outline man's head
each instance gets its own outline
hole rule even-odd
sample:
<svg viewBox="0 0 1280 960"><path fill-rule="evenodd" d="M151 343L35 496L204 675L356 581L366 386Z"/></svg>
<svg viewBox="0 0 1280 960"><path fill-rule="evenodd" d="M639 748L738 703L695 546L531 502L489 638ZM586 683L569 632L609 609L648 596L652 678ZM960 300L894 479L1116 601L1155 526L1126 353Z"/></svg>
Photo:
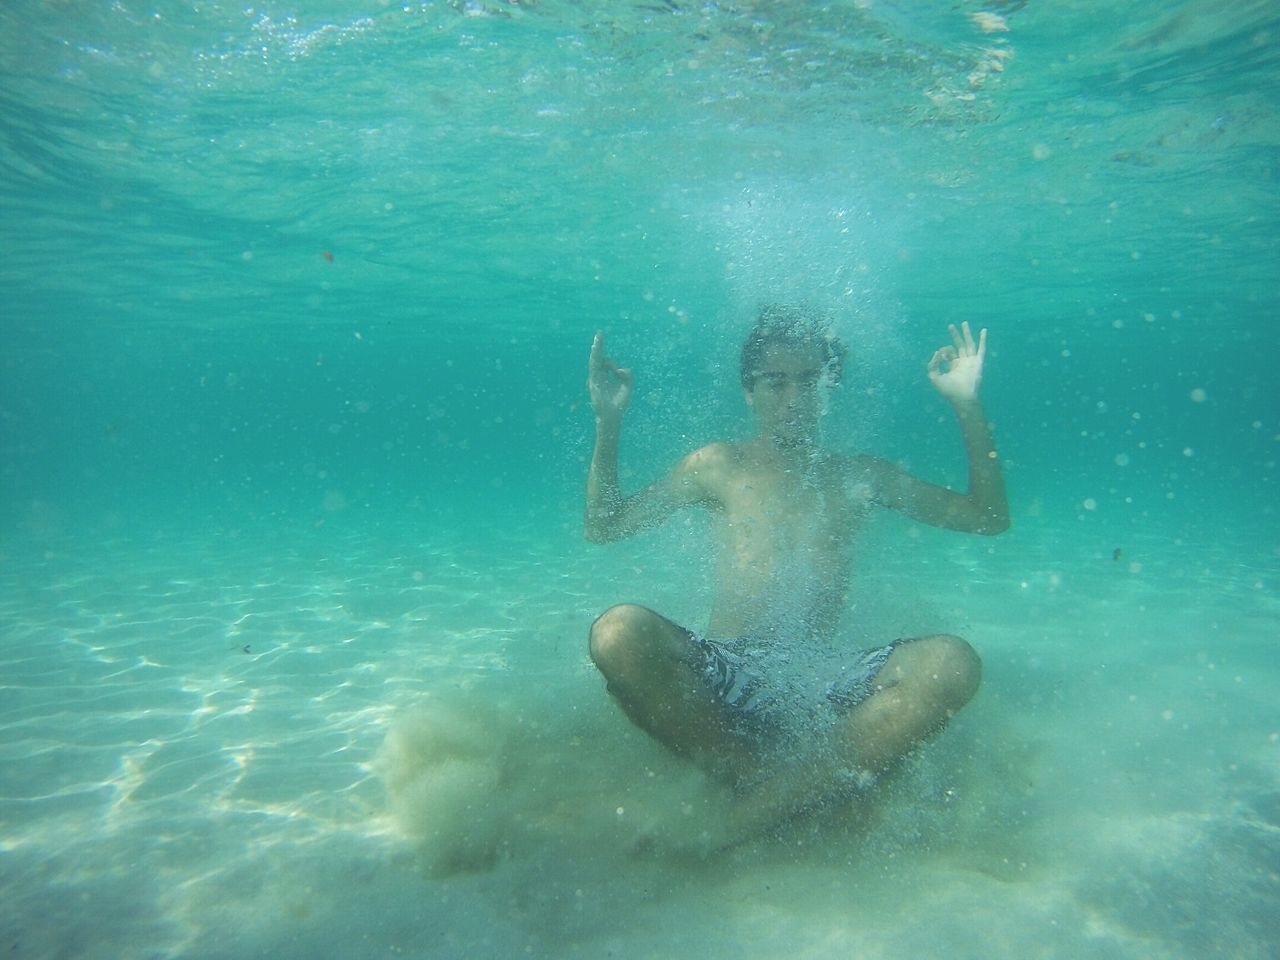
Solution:
<svg viewBox="0 0 1280 960"><path fill-rule="evenodd" d="M811 442L815 437L820 406L817 388L822 384L836 384L840 380L846 350L842 343L832 334L823 318L811 311L788 306L766 306L760 312L756 324L743 345L741 356L741 379L747 403L755 409L762 433L784 444Z"/></svg>

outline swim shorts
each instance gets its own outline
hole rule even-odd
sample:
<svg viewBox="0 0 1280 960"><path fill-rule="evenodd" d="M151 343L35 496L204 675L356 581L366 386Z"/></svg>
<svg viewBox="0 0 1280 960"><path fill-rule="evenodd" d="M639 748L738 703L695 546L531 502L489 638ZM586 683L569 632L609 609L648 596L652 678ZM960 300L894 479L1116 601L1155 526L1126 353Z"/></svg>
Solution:
<svg viewBox="0 0 1280 960"><path fill-rule="evenodd" d="M738 718L764 719L774 706L782 706L780 692L770 686L751 652L752 642L746 638L710 639L689 633L702 658L701 674L713 694ZM875 690L875 678L896 647L906 641L897 640L890 644L862 651L838 667L839 677L827 685L823 698L838 713L847 712L866 700Z"/></svg>

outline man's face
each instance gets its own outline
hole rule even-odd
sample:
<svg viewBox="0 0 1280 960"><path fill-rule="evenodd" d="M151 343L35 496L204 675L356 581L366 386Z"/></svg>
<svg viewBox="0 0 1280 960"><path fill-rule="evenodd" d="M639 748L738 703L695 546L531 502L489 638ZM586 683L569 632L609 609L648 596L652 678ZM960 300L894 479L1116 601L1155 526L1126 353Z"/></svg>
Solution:
<svg viewBox="0 0 1280 960"><path fill-rule="evenodd" d="M764 349L761 362L746 394L747 403L754 409L761 432L780 444L790 446L811 443L816 439L818 421L822 406L818 388L824 379L823 357L818 347L771 346Z"/></svg>

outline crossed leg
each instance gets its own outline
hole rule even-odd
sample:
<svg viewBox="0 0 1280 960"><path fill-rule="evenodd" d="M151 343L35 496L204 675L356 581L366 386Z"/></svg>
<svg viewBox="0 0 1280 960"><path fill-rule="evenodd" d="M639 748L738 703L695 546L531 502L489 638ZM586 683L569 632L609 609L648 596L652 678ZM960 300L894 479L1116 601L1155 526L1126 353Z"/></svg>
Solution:
<svg viewBox="0 0 1280 960"><path fill-rule="evenodd" d="M731 717L702 679L703 654L688 631L649 609L623 603L605 610L590 631L590 654L628 718L660 742L714 776L732 783L743 780L759 784L743 822L751 824L778 820L847 792L850 772L871 780L891 771L913 749L941 729L977 692L982 663L971 647L959 637L938 634L898 643L875 677L873 693L846 714L804 760L802 769L765 770L765 759L732 733Z"/></svg>
<svg viewBox="0 0 1280 960"><path fill-rule="evenodd" d="M757 760L732 733L731 719L721 702L713 696L702 677L702 655L689 631L645 607L621 603L606 610L592 625L589 638L590 656L607 681L607 687L631 721L679 756L686 758L716 778L732 782L754 768Z"/></svg>

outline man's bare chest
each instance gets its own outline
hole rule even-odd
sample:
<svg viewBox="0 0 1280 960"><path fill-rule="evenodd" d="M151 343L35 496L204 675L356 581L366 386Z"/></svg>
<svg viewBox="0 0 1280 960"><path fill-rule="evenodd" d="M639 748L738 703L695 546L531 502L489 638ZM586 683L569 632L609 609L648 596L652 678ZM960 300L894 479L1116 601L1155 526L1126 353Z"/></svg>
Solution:
<svg viewBox="0 0 1280 960"><path fill-rule="evenodd" d="M856 487L837 476L796 475L783 472L745 472L727 479L721 497L722 519L733 540L740 545L755 543L762 547L842 552L855 535L867 510L867 500Z"/></svg>

